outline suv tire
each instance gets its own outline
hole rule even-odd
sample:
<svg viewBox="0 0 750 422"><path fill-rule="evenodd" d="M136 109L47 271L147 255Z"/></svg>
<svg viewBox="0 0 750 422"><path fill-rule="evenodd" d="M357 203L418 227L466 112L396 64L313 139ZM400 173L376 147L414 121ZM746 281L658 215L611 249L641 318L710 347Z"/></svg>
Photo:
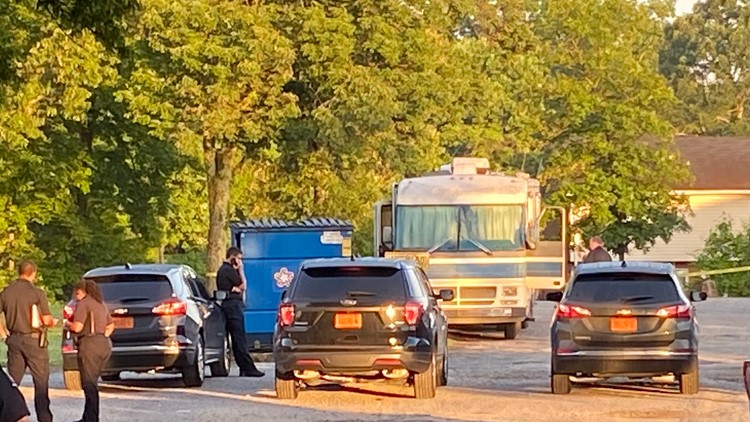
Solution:
<svg viewBox="0 0 750 422"><path fill-rule="evenodd" d="M298 396L299 390L297 382L292 373L288 373L280 374L277 370L275 373L275 389L278 400L295 400Z"/></svg>
<svg viewBox="0 0 750 422"><path fill-rule="evenodd" d="M513 323L509 324L504 325L504 331L505 339L508 340L512 340L516 338L520 329L521 323Z"/></svg>
<svg viewBox="0 0 750 422"><path fill-rule="evenodd" d="M196 345L196 350L194 362L190 365L183 368L182 371L183 381L186 387L202 387L205 376L205 360L203 343L203 339L199 337L199 339Z"/></svg>
<svg viewBox="0 0 750 422"><path fill-rule="evenodd" d="M414 374L414 384L415 398L420 399L430 399L435 397L436 393L436 384L437 380L436 371L436 362L435 354L433 354L431 363L425 372Z"/></svg>
<svg viewBox="0 0 750 422"><path fill-rule="evenodd" d="M214 377L228 377L230 370L230 359L229 355L230 353L229 340L230 339L226 338L222 348L221 357L217 362L210 364L211 376Z"/></svg>
<svg viewBox="0 0 750 422"><path fill-rule="evenodd" d="M700 389L699 375L699 371L698 364L696 363L691 365L691 369L688 373L680 374L679 379L680 394L693 395L698 393Z"/></svg>
<svg viewBox="0 0 750 422"><path fill-rule="evenodd" d="M64 376L64 383L67 390L74 391L78 391L82 390L82 383L80 373L78 370L64 370L63 374Z"/></svg>
<svg viewBox="0 0 750 422"><path fill-rule="evenodd" d="M572 389L572 384L568 375L564 374L557 374L553 372L551 376L551 392L554 394L569 394Z"/></svg>

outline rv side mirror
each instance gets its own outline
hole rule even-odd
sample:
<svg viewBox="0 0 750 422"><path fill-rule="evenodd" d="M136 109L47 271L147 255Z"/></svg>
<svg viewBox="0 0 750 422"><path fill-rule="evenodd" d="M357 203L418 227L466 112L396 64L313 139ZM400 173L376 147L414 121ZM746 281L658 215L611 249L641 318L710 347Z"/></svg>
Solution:
<svg viewBox="0 0 750 422"><path fill-rule="evenodd" d="M562 300L563 296L563 292L551 292L546 294L546 300L549 301L555 302L559 302Z"/></svg>
<svg viewBox="0 0 750 422"><path fill-rule="evenodd" d="M213 297L215 301L221 301L226 300L228 296L228 292L221 290L217 290L215 291L214 292Z"/></svg>
<svg viewBox="0 0 750 422"><path fill-rule="evenodd" d="M393 240L392 237L392 227L388 226L382 228L382 241L383 245L390 247L392 247Z"/></svg>

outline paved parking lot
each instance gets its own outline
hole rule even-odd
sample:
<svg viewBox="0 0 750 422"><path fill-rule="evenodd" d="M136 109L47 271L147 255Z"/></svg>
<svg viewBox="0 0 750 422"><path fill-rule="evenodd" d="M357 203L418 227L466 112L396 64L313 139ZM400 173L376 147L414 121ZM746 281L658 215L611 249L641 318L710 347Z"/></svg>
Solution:
<svg viewBox="0 0 750 422"><path fill-rule="evenodd" d="M340 390L332 388L301 392L299 400L291 402L277 401L273 389L273 364L263 363L259 365L268 375L260 380L236 378L208 379L203 389L183 389L180 380L162 376L131 376L122 383L107 383L103 388L102 421L235 421L279 419L305 421L342 420L455 421L544 421L549 419L584 421L749 421L750 414L741 379L741 363L750 357L750 329L747 324L750 304L748 299L714 299L697 305L701 328L701 370L702 392L693 398L679 395L675 386L606 384L575 388L571 396L552 396L548 389L549 353L548 324L553 306L548 303L539 303L536 309L538 319L513 342L495 338L470 338L456 334L451 341L449 387L439 389L436 400L419 401L409 398L411 389L389 386L352 386ZM52 409L58 422L78 419L83 406L83 393L64 391L61 373L52 375ZM28 399L33 397L28 375L21 388Z"/></svg>

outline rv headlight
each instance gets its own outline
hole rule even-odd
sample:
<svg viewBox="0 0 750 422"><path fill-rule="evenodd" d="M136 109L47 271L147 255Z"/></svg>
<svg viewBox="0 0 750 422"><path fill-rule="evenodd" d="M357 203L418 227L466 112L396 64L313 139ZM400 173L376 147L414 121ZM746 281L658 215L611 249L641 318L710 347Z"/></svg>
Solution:
<svg viewBox="0 0 750 422"><path fill-rule="evenodd" d="M517 287L513 286L504 286L502 292L503 292L503 296L517 296L518 292Z"/></svg>

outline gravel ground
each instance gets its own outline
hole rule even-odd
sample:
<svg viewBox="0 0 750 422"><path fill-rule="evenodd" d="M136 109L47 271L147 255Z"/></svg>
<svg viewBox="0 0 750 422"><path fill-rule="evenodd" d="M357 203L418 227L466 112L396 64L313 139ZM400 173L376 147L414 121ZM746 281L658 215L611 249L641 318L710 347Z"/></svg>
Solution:
<svg viewBox="0 0 750 422"><path fill-rule="evenodd" d="M126 380L120 383L107 383L102 386L102 421L199 421L220 420L226 422L280 418L302 421L371 421L376 420L425 421L545 421L551 418L580 421L750 421L748 402L741 379L741 363L748 358L750 332L746 323L750 299L713 299L697 305L701 327L701 370L702 392L694 397L681 396L674 385L599 384L578 386L570 396L552 396L548 389L549 354L548 325L553 307L548 303L539 303L536 308L537 320L514 341L504 341L501 336L478 338L455 334L451 340L449 386L440 389L435 400L419 401L410 398L411 390L404 387L380 385L356 385L343 388L318 388L301 392L299 399L292 402L281 402L275 399L271 363L258 364L269 375L259 380L236 378L208 379L202 389L184 389L179 380L165 376L126 375ZM58 422L79 419L83 406L82 393L65 391L60 373L54 373L51 380L52 409ZM26 398L34 397L28 375L21 386Z"/></svg>

